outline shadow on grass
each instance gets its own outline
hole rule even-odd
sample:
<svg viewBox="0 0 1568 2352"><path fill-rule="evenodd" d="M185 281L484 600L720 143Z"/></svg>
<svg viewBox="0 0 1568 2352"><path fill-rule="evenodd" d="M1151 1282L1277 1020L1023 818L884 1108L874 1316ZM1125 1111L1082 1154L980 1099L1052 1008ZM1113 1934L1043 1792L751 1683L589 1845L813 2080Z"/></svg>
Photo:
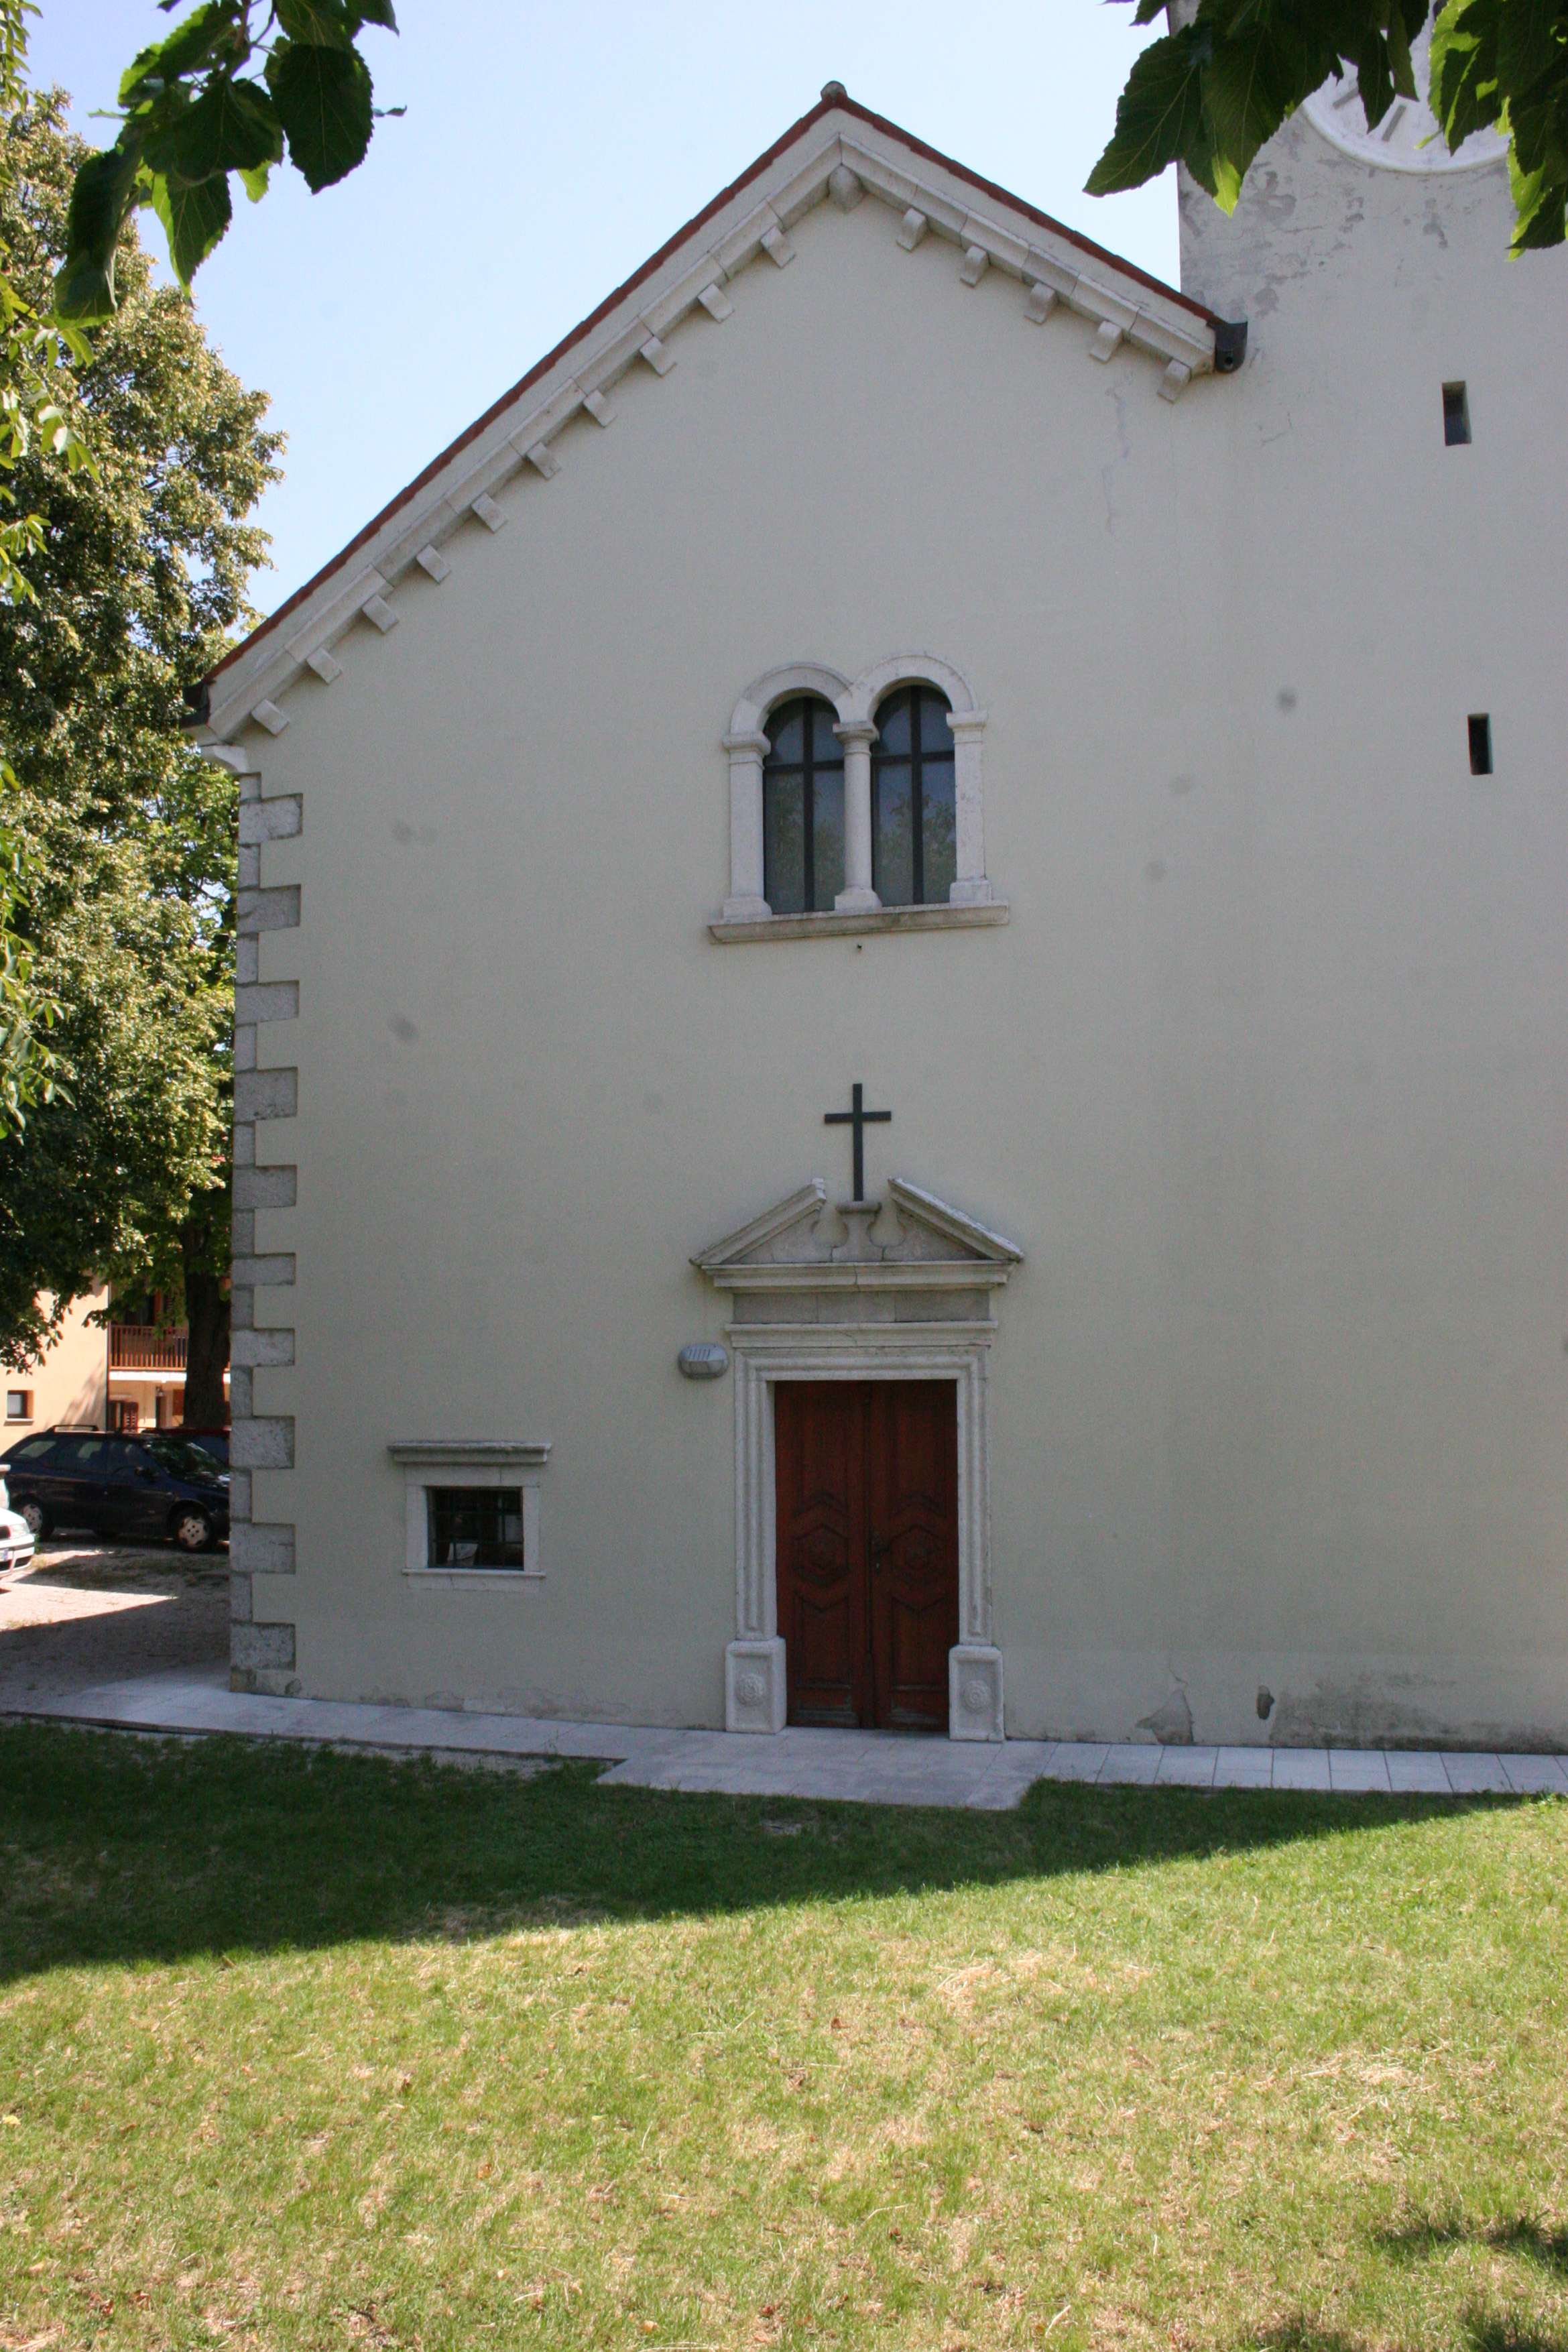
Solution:
<svg viewBox="0 0 1568 2352"><path fill-rule="evenodd" d="M436 1934L463 1937L509 1927L736 1913L773 1904L917 1894L1237 1853L1531 1801L1487 1796L1466 1801L1036 1785L1017 1812L1002 1814L595 1788L599 1765L560 1765L535 1776L221 1739L178 1744L37 1725L0 1726L0 1982L58 1965L148 1961ZM1375 1883L1379 1861L1366 1851L1345 1867Z"/></svg>
<svg viewBox="0 0 1568 2352"><path fill-rule="evenodd" d="M1477 2223L1459 2219L1438 2221L1429 2219L1375 2233L1374 2242L1381 2251L1413 2261L1460 2245L1480 2246L1493 2252L1519 2255L1556 2277L1568 2282L1568 2230L1550 2230L1530 2217L1520 2217L1507 2222Z"/></svg>
<svg viewBox="0 0 1568 2352"><path fill-rule="evenodd" d="M1568 2336L1554 2328L1542 2328L1517 2315L1474 2308L1464 2315L1460 2340L1468 2352L1568 2352ZM1337 2329L1322 2327L1301 2315L1245 2339L1236 2352L1373 2352L1367 2339ZM1380 2347L1389 2339L1378 2337Z"/></svg>
<svg viewBox="0 0 1568 2352"><path fill-rule="evenodd" d="M1508 2314L1484 2313L1471 2315L1465 2324L1466 2341L1472 2352L1568 2352L1568 2335L1556 2328L1548 2329Z"/></svg>

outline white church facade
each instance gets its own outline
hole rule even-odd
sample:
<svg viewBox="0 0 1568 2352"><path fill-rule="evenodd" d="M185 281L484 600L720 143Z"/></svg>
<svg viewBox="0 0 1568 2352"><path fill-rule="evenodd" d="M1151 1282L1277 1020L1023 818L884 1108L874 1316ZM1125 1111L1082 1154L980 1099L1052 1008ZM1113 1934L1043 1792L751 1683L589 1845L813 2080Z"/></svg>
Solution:
<svg viewBox="0 0 1568 2352"><path fill-rule="evenodd" d="M241 778L234 1316L233 1675L249 1689L774 1733L788 1720L999 1737L1568 1745L1568 798L1564 772L1564 262L1507 263L1507 173L1488 147L1450 166L1409 118L1376 138L1333 90L1291 121L1256 164L1234 221L1183 188L1183 289L1162 287L827 87L821 103L490 411L211 678L195 737Z"/></svg>

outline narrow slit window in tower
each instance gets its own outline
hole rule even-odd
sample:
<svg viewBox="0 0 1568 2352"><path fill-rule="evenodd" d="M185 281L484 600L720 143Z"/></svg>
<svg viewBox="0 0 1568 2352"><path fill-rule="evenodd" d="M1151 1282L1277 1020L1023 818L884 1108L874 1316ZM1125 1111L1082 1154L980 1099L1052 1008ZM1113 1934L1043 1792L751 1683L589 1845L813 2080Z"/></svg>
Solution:
<svg viewBox="0 0 1568 2352"><path fill-rule="evenodd" d="M1468 720L1470 766L1472 775L1490 775L1493 773L1493 759L1490 714L1470 714Z"/></svg>
<svg viewBox="0 0 1568 2352"><path fill-rule="evenodd" d="M1462 382L1445 383L1442 387L1445 442L1449 446L1469 445L1472 440L1466 384Z"/></svg>

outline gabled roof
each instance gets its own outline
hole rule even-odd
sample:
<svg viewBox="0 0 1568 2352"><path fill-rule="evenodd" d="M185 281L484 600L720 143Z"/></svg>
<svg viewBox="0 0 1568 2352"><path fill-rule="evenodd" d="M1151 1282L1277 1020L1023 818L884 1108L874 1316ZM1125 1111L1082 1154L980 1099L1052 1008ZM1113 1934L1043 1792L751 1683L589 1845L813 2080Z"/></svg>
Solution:
<svg viewBox="0 0 1568 2352"><path fill-rule="evenodd" d="M665 339L698 308L720 323L735 307L726 288L762 259L781 269L794 258L789 229L826 197L847 213L868 194L901 214L897 241L910 251L930 234L957 247L961 281L973 288L991 270L1021 287L1020 318L1038 325L1057 311L1091 321L1090 356L1106 362L1125 344L1153 356L1162 366L1158 390L1174 401L1194 376L1239 365L1246 332L850 100L838 83L828 83L818 104L653 256L395 497L347 546L227 656L212 675L198 731L204 741L229 740L252 720L277 734L288 721L278 699L307 667L329 685L342 669L331 647L363 619L384 634L400 617L388 594L414 564L439 583L452 568L445 543L475 519L497 531L507 519L491 493L525 467L543 484L559 469L551 442L568 422L584 413L606 427L614 416L607 396L620 377L640 365L665 376L676 362Z"/></svg>

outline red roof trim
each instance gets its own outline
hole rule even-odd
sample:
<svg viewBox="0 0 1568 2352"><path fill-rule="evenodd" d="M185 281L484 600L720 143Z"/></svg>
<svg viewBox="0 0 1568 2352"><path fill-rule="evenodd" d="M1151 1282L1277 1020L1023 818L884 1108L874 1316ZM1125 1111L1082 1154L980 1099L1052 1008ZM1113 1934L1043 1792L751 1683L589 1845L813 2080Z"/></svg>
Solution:
<svg viewBox="0 0 1568 2352"><path fill-rule="evenodd" d="M215 678L310 597L463 450L604 320L691 237L825 115L836 110L853 116L989 197L1030 219L1086 254L1189 311L1211 326L1222 323L1211 310L923 142L846 96L825 97L677 232L528 372L436 457L331 559L217 664L209 677Z"/></svg>

